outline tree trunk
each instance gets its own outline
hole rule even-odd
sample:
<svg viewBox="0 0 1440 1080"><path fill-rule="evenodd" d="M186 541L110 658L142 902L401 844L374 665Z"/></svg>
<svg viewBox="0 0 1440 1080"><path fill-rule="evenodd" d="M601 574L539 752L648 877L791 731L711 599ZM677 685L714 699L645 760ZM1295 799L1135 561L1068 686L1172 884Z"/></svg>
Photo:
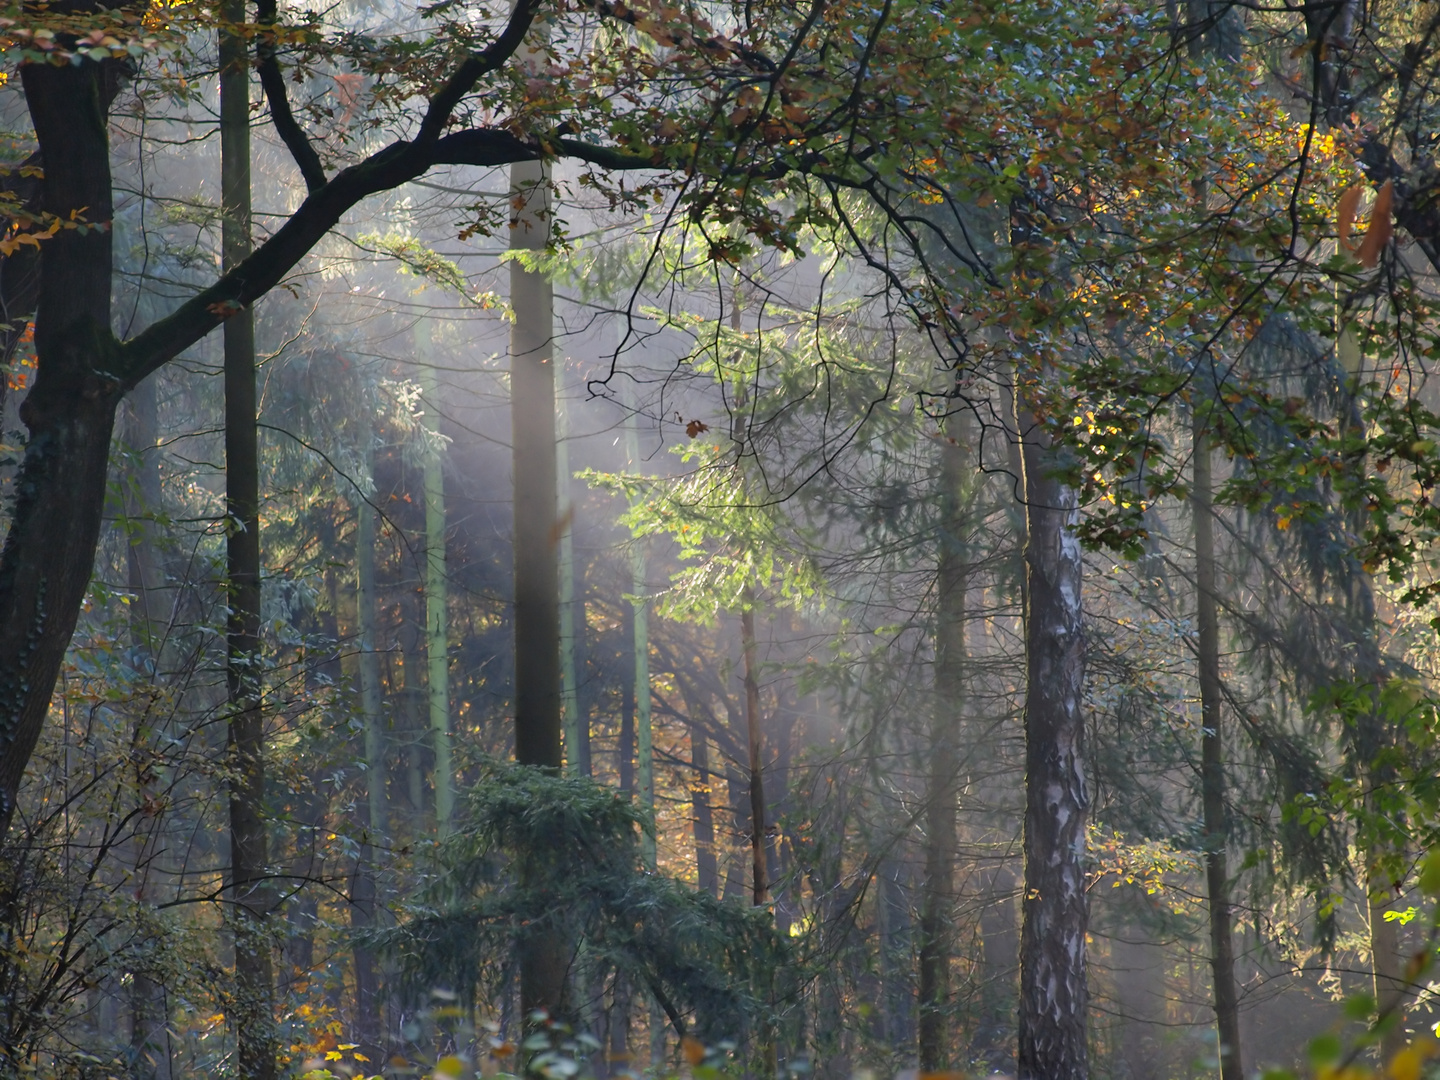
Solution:
<svg viewBox="0 0 1440 1080"><path fill-rule="evenodd" d="M231 1018L237 1038L237 1071L241 1080L272 1080L277 1076L272 961L263 926L274 906L267 878L268 849L263 807L265 786L260 627L259 459L253 309L246 307L224 323L224 356L228 615L227 628L228 747L230 776L231 888L236 981ZM249 62L243 37L221 33L222 271L233 269L249 254L251 222L249 110ZM225 19L242 23L246 17L243 2L226 0Z"/></svg>
<svg viewBox="0 0 1440 1080"><path fill-rule="evenodd" d="M112 250L110 229L63 230L44 242L45 269L36 312L37 376L19 413L30 434L16 484L14 513L0 558L0 836L8 830L25 770L49 711L53 690L88 587L104 508L108 460L119 386L109 374L118 348L109 327ZM113 215L105 115L107 65L23 65L19 74L47 170L42 202L45 211L63 220L109 221Z"/></svg>
<svg viewBox="0 0 1440 1080"><path fill-rule="evenodd" d="M520 764L559 770L563 767L559 649L559 605L556 548L556 444L554 366L552 362L553 307L551 283L544 274L528 272L518 260L510 263L511 304L514 311L511 341L511 402L514 496L515 680L515 757ZM527 1018L539 1009L559 1017L569 1011L566 974L568 949L553 933L530 934L521 944L521 1011ZM511 248L543 250L550 231L549 184L546 168L537 162L513 165L510 183L517 208L511 225Z"/></svg>
<svg viewBox="0 0 1440 1080"><path fill-rule="evenodd" d="M430 438L423 464L426 534L426 634L428 709L434 757L433 775L437 836L447 835L453 818L454 788L450 726L446 543L446 521L442 450L440 446L438 389L432 354L430 322L422 318L415 327L415 346L420 365L420 380L426 404L424 423Z"/></svg>
<svg viewBox="0 0 1440 1080"><path fill-rule="evenodd" d="M130 468L124 490L128 535L128 585L132 594L130 628L137 664L154 679L158 678L159 652L170 617L164 599L163 582L155 545L156 527L152 516L162 510L162 491L157 459L158 422L156 385L153 377L145 380L129 395L124 436ZM129 995L131 1015L131 1050L136 1080L171 1080L172 1066L166 987L143 968L133 972ZM149 902L152 880L150 840L160 831L160 816L147 813L134 833L136 901ZM154 776L148 765L143 766L137 789L143 800L154 800Z"/></svg>
<svg viewBox="0 0 1440 1080"><path fill-rule="evenodd" d="M377 644L377 595L375 573L375 514L370 504L357 495L356 510L357 516L355 561L357 581L358 662L366 771L366 800L362 805L362 837L353 879L350 914L352 930L365 930L374 926L377 900L373 851L377 842L387 839L386 782L388 768L382 722L382 686ZM359 945L354 947L356 1035L363 1046L377 1048L380 1037L379 987L375 957L369 949ZM364 478L373 482L373 438L367 430L362 447Z"/></svg>
<svg viewBox="0 0 1440 1080"><path fill-rule="evenodd" d="M643 599L646 588L646 558L642 540L633 540L630 552L631 592L634 597L632 623L634 663L634 683L637 783L641 804L653 822L655 806L652 711L649 665L648 601ZM625 445L629 469L637 469L639 460L636 416L633 411L626 417L624 433ZM647 867L653 870L656 864L656 837L646 833L641 840L643 858Z"/></svg>
<svg viewBox="0 0 1440 1080"><path fill-rule="evenodd" d="M635 686L633 678L623 677L621 696L621 719L617 748L617 771L620 791L628 796L634 793L635 723ZM626 674L634 670L635 663L634 646L634 607L622 599L621 606L622 658L625 662Z"/></svg>
<svg viewBox="0 0 1440 1080"><path fill-rule="evenodd" d="M752 905L759 907L767 903L768 891L765 852L766 813L762 755L763 741L761 729L757 647L754 624L754 594L747 588L745 592L745 604L741 614L741 629L749 776L750 834L752 860Z"/></svg>
<svg viewBox="0 0 1440 1080"><path fill-rule="evenodd" d="M697 884L700 890L714 896L718 894L719 880L711 796L711 778L708 740L702 728L692 723L689 729L692 765L694 772L691 784L693 835L696 852Z"/></svg>
<svg viewBox="0 0 1440 1080"><path fill-rule="evenodd" d="M1032 417L1023 412L1017 423L1023 446L1023 485L1027 523L1025 613L1027 688L1024 712L1026 805L1023 844L1025 868L1021 935L1018 1080L1084 1080L1088 1073L1086 955L1088 904L1085 888L1086 822L1089 805L1084 761L1082 559L1079 543L1070 530L1078 515L1075 493L1054 478L1055 454Z"/></svg>
<svg viewBox="0 0 1440 1080"><path fill-rule="evenodd" d="M1221 1080L1244 1080L1241 1049L1233 935L1233 913L1230 898L1226 848L1228 835L1225 764L1222 726L1217 581L1213 525L1211 448L1198 410L1192 437L1194 476L1192 498L1196 554L1198 653L1202 716L1202 749L1201 780L1214 1004L1219 1042Z"/></svg>
<svg viewBox="0 0 1440 1080"><path fill-rule="evenodd" d="M564 725L564 746L567 769L574 775L589 775L588 734L588 719L581 711L578 677L578 627L583 624L585 615L583 599L577 599L573 542L575 505L571 497L571 481L568 448L568 428L566 402L557 399L557 513L559 533L559 633Z"/></svg>
<svg viewBox="0 0 1440 1080"><path fill-rule="evenodd" d="M948 1009L950 986L951 914L954 898L954 863L957 840L957 781L959 728L964 687L966 597L969 583L968 555L964 547L966 521L962 503L964 424L951 425L962 438L941 443L941 499L944 516L941 527L937 593L934 690L926 816L925 874L920 916L918 1057L920 1070L932 1072L948 1068Z"/></svg>

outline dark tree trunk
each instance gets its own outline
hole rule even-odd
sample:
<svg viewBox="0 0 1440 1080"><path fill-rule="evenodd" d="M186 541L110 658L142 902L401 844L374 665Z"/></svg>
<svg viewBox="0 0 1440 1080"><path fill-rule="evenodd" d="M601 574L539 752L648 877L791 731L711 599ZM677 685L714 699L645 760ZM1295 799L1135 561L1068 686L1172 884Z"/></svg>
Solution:
<svg viewBox="0 0 1440 1080"><path fill-rule="evenodd" d="M23 774L48 714L51 697L90 579L104 506L109 450L120 386L107 372L113 369L118 347L109 329L111 240L109 229L63 230L43 242L43 274L36 314L36 347L42 361L20 414L30 433L17 481L14 514L0 558L0 834L9 828ZM67 221L73 214L91 222L110 222L112 209L105 108L106 64L22 65L21 78L47 170L42 203L45 211Z"/></svg>
<svg viewBox="0 0 1440 1080"><path fill-rule="evenodd" d="M128 534L128 585L132 594L130 628L137 665L158 680L159 652L170 617L155 543L156 529L152 516L162 510L161 480L157 460L158 417L155 379L143 381L128 398L124 431L129 467L124 493ZM172 1069L166 988L150 971L143 968L133 971L129 994L131 1017L131 1046L136 1080L170 1080ZM147 813L135 833L136 901L145 903L151 900L153 839L161 830L161 819L157 813ZM158 807L153 768L147 763L142 766L138 786L140 797Z"/></svg>
<svg viewBox="0 0 1440 1080"><path fill-rule="evenodd" d="M1022 413L1018 427L1023 443L1023 486L1027 520L1025 626L1027 680L1024 725L1026 745L1024 847L1025 873L1021 931L1018 1080L1084 1080L1088 1073L1086 955L1088 901L1085 889L1086 824L1089 806L1085 769L1082 700L1084 673L1081 548L1070 528L1077 519L1076 493L1054 478L1055 454L1031 416Z"/></svg>
<svg viewBox="0 0 1440 1080"><path fill-rule="evenodd" d="M511 402L514 498L515 678L515 742L517 763L560 770L563 765L559 640L555 399L551 283L544 274L529 272L517 261L511 263L511 303L515 313L511 341ZM521 1010L526 1018L541 1009L558 1018L569 1011L567 985L568 947L552 929L543 928L522 940L520 952ZM533 250L545 247L550 228L548 177L540 164L529 163L512 168L512 189L520 206L512 220L511 247Z"/></svg>
<svg viewBox="0 0 1440 1080"><path fill-rule="evenodd" d="M743 675L748 752L749 786L752 904L757 907L766 904L768 896L768 880L765 851L766 813L763 766L763 739L761 724L757 648L754 624L753 595L746 589L747 604L741 615Z"/></svg>
<svg viewBox="0 0 1440 1080"><path fill-rule="evenodd" d="M957 781L959 728L964 686L966 595L969 583L968 557L964 547L965 517L961 502L963 445L958 441L942 443L940 481L944 516L941 527L937 593L934 692L926 815L925 873L920 917L918 1057L920 1070L930 1072L947 1069L952 909L954 900L954 863L957 840Z"/></svg>
<svg viewBox="0 0 1440 1080"><path fill-rule="evenodd" d="M1196 555L1198 659L1202 712L1202 804L1211 947L1212 986L1219 1041L1221 1080L1244 1080L1241 1048L1233 935L1233 920L1226 852L1228 834L1225 763L1222 723L1222 689L1220 673L1216 567L1213 523L1211 449L1198 411L1193 432L1194 481L1192 496Z"/></svg>
<svg viewBox="0 0 1440 1080"><path fill-rule="evenodd" d="M719 883L711 794L711 778L708 740L702 728L692 724L690 728L691 760L694 772L691 787L693 834L696 851L697 882L699 890L714 896L718 894Z"/></svg>
<svg viewBox="0 0 1440 1080"><path fill-rule="evenodd" d="M263 927L274 904L267 873L268 843L263 810L265 781L260 629L259 463L253 310L245 306L224 323L224 357L228 615L227 628L228 747L230 776L231 888L236 980L231 1018L237 1038L237 1070L241 1080L273 1080L277 1075L272 958ZM250 253L249 63L244 38L221 34L222 264L226 271L238 266ZM244 22L244 4L227 0L226 19Z"/></svg>

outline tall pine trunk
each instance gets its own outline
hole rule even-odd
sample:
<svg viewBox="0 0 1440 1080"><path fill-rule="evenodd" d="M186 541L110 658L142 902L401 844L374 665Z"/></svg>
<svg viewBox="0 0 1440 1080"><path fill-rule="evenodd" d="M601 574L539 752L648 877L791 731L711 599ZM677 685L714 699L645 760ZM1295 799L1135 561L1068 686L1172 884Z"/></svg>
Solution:
<svg viewBox="0 0 1440 1080"><path fill-rule="evenodd" d="M954 899L954 863L957 840L957 781L959 729L964 688L966 596L969 584L969 569L964 545L965 517L962 502L964 427L957 416L951 426L961 437L941 441L940 497L943 510L938 565L934 689L926 815L925 878L922 887L919 953L919 1065L922 1071L939 1071L947 1068L951 943L951 916Z"/></svg>
<svg viewBox="0 0 1440 1080"><path fill-rule="evenodd" d="M438 388L431 346L431 323L422 318L415 326L416 353L419 360L422 391L426 404L424 422L431 441L424 458L423 473L426 531L425 568L427 683L428 713L434 760L433 778L437 834L442 837L448 833L453 816L454 794L448 673L448 599L446 553L446 521L442 448L440 443Z"/></svg>
<svg viewBox="0 0 1440 1080"><path fill-rule="evenodd" d="M1226 851L1228 833L1219 648L1219 628L1212 495L1212 454L1201 411L1197 407L1192 436L1194 479L1192 498L1196 555L1198 658L1202 719L1202 750L1201 773L1205 857L1211 945L1212 986L1218 1036L1221 1080L1244 1080L1240 1038L1233 930L1233 919Z"/></svg>
<svg viewBox="0 0 1440 1080"><path fill-rule="evenodd" d="M641 804L653 820L655 804L652 707L649 671L649 640L648 601L643 597L646 589L646 555L642 540L633 540L630 552L631 592L633 598L632 632L633 636L636 768L636 782ZM636 414L632 411L626 418L624 432L626 453L630 470L638 468L639 458ZM646 833L642 838L642 856L647 867L654 869L656 862L656 838Z"/></svg>
<svg viewBox="0 0 1440 1080"><path fill-rule="evenodd" d="M237 1039L237 1071L242 1080L273 1080L277 1075L272 958L263 927L274 905L267 879L268 846L263 810L265 780L260 628L259 458L253 310L246 308L231 315L224 324L224 355L228 618L227 627L228 749L232 917L235 959L235 999L230 1013ZM221 32L220 43L220 117L222 172L222 269L229 272L249 254L251 245L249 65L244 37ZM234 24L245 21L244 2L227 0L223 16Z"/></svg>
<svg viewBox="0 0 1440 1080"><path fill-rule="evenodd" d="M352 886L351 927L360 931L374 927L378 900L374 861L375 846L387 839L386 789L387 765L382 717L382 686L377 643L377 593L375 571L375 513L369 503L357 495L356 551L358 660L365 763L366 799L362 805L362 838ZM354 949L356 1035L364 1047L378 1047L380 1032L379 982L375 956L368 948L357 944ZM373 438L367 429L362 450L365 481L373 479Z"/></svg>
<svg viewBox="0 0 1440 1080"><path fill-rule="evenodd" d="M1026 804L1023 843L1025 874L1022 910L1017 1080L1084 1080L1088 1074L1086 952L1088 902L1085 890L1086 826L1089 804L1085 771L1083 699L1084 667L1081 548L1071 529L1078 517L1076 493L1055 478L1055 451L1028 411L1022 408L1017 427L1022 442L1023 490L1026 510L1025 603L1026 696L1024 711Z"/></svg>

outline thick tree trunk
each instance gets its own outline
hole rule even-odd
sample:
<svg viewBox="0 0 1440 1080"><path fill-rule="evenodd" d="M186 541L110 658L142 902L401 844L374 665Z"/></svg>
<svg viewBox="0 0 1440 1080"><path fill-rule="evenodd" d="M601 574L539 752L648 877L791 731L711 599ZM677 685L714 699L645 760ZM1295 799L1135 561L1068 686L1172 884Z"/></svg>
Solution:
<svg viewBox="0 0 1440 1080"><path fill-rule="evenodd" d="M544 274L527 272L518 260L510 263L511 303L515 313L511 339L511 406L514 486L515 688L516 761L559 771L563 766L559 649L559 605L556 548L556 444L554 366L552 362L553 306L551 283ZM560 1017L569 1011L566 972L569 947L553 931L530 934L521 944L521 1009L526 1018L538 1009ZM518 209L512 221L511 248L542 250L550 232L549 183L545 168L536 162L513 165L511 186Z"/></svg>
<svg viewBox="0 0 1440 1080"><path fill-rule="evenodd" d="M964 686L966 596L969 584L968 556L964 546L965 518L962 502L964 425L956 421L952 426L962 438L941 443L940 496L944 511L939 540L934 689L926 815L925 874L920 916L918 1057L920 1070L932 1072L947 1069L949 1053L948 1020L951 944L951 913L954 901L954 863L957 840L957 779L959 730Z"/></svg>
<svg viewBox="0 0 1440 1080"><path fill-rule="evenodd" d="M1224 746L1222 728L1222 690L1220 674L1216 567L1213 526L1211 448L1198 411L1193 433L1194 484L1192 494L1196 555L1199 678L1202 708L1202 748L1201 781L1211 948L1212 984L1220 1051L1219 1055L1221 1080L1244 1080L1241 1049L1233 933L1233 920L1226 852L1228 834Z"/></svg>
<svg viewBox="0 0 1440 1080"><path fill-rule="evenodd" d="M37 378L20 411L30 435L17 479L14 513L0 558L0 835L9 828L25 769L48 714L53 690L88 587L104 506L108 459L119 386L110 375L118 349L110 330L111 232L107 229L63 230L43 242L44 273L36 313ZM105 66L89 63L76 66L25 65L20 69L25 94L47 169L42 203L45 211L65 221L76 215L89 222L109 223L112 211L104 92Z"/></svg>
<svg viewBox="0 0 1440 1080"><path fill-rule="evenodd" d="M420 365L420 380L426 404L424 422L431 439L423 464L426 534L426 636L428 711L434 758L433 777L437 834L442 837L448 833L453 816L454 786L451 744L448 669L448 598L446 552L446 519L442 452L440 448L438 388L431 346L431 329L428 320L421 319L415 327L415 346Z"/></svg>
<svg viewBox="0 0 1440 1080"><path fill-rule="evenodd" d="M1088 904L1085 888L1086 826L1089 804L1085 771L1082 701L1084 674L1081 548L1070 528L1077 519L1076 494L1053 477L1054 453L1031 416L1021 414L1018 427L1023 443L1023 486L1027 519L1025 629L1027 679L1024 718L1026 749L1024 847L1025 875L1021 937L1018 1080L1084 1080L1088 1073L1086 955Z"/></svg>
<svg viewBox="0 0 1440 1080"><path fill-rule="evenodd" d="M237 1038L237 1071L241 1080L273 1080L277 1075L272 959L263 927L274 905L267 877L268 845L263 811L265 780L260 628L259 458L253 310L247 306L224 323L224 358L228 615L227 626L228 752L231 855L230 887L236 982L230 1018ZM244 38L221 33L222 270L237 267L250 253L251 216L249 112L249 65ZM224 16L233 23L245 21L244 2L227 0Z"/></svg>

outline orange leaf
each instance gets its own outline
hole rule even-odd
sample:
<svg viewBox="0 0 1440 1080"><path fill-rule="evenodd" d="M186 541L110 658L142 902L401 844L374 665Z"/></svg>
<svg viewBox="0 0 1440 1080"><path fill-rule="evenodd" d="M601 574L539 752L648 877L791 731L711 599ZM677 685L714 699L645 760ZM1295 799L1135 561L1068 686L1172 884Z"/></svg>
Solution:
<svg viewBox="0 0 1440 1080"><path fill-rule="evenodd" d="M1365 237L1356 255L1363 267L1372 268L1377 264L1380 253L1388 243L1393 235L1393 224L1391 218L1391 211L1393 199L1393 184L1388 179L1377 193L1375 203L1371 213L1370 224Z"/></svg>
<svg viewBox="0 0 1440 1080"><path fill-rule="evenodd" d="M703 1061L706 1053L704 1045L694 1038L687 1036L682 1041L682 1051L686 1059L692 1067L700 1065Z"/></svg>
<svg viewBox="0 0 1440 1080"><path fill-rule="evenodd" d="M1364 185L1356 183L1347 188L1342 194L1337 205L1336 218L1337 239L1342 249L1349 253L1354 253L1355 245L1349 240L1360 198L1364 190Z"/></svg>

